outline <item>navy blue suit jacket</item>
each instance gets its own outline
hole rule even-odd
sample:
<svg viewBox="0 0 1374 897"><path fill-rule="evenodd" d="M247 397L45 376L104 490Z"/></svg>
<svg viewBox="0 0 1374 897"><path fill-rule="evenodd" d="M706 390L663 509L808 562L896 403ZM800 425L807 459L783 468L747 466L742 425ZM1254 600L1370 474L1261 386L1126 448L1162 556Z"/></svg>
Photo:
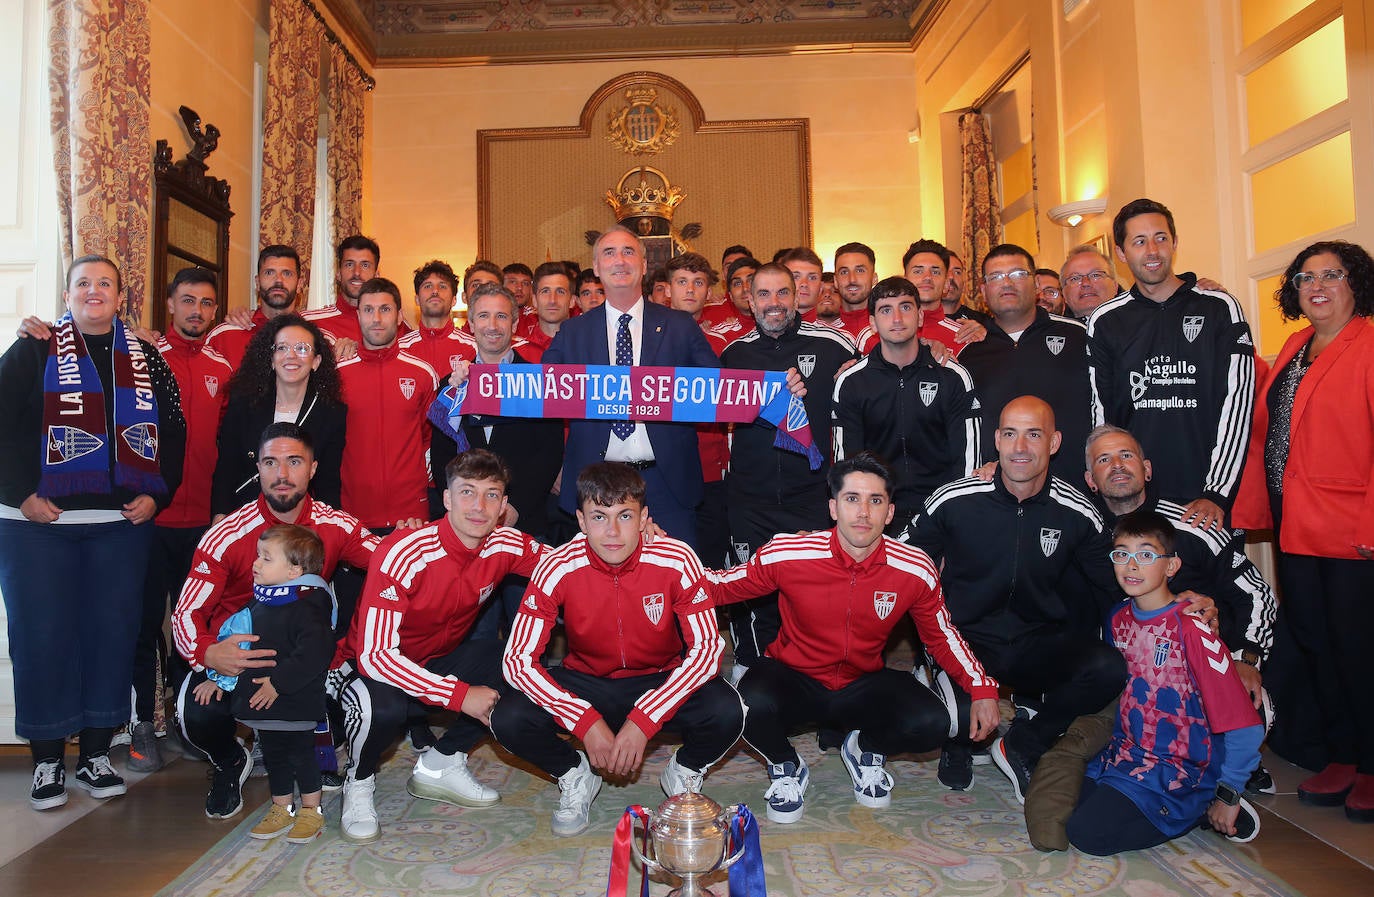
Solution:
<svg viewBox="0 0 1374 897"><path fill-rule="evenodd" d="M687 313L666 308L645 300L639 365L717 368L720 364L696 321ZM646 430L658 467L676 500L685 508L693 509L701 500L703 478L694 424L646 423ZM606 328L609 305L605 304L565 321L542 356L542 364L591 364L608 365L612 363ZM586 466L603 460L611 437L611 421L602 420L571 420L565 449L560 504L569 514L576 511L576 477Z"/></svg>

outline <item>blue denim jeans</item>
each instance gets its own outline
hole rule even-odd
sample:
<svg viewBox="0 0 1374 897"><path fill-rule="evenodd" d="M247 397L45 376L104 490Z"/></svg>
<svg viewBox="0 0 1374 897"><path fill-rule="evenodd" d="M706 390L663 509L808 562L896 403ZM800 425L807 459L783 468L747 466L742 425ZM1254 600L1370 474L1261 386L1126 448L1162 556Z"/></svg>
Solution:
<svg viewBox="0 0 1374 897"><path fill-rule="evenodd" d="M0 587L8 619L9 652L13 667L17 735L34 740L64 738L87 727L116 727L130 719L133 656L140 623L142 592L154 525L135 526L125 521L96 524L39 524L26 521L0 520Z"/></svg>

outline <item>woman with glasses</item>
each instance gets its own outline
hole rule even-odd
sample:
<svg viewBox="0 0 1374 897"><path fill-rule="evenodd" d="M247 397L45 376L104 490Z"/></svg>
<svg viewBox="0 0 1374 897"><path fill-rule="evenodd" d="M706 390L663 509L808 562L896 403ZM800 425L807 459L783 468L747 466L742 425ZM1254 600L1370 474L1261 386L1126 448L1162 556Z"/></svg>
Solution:
<svg viewBox="0 0 1374 897"><path fill-rule="evenodd" d="M247 348L242 363L229 384L229 400L219 432L219 456L212 484L212 512L217 519L256 499L259 493L256 453L260 435L269 424L282 421L295 422L311 434L318 468L310 485L311 497L337 508L340 501L340 468L345 438L347 408L340 399L340 386L332 350L319 327L295 314L285 314L268 321L254 335Z"/></svg>
<svg viewBox="0 0 1374 897"><path fill-rule="evenodd" d="M1280 623L1291 635L1292 654L1274 659L1291 670L1294 681L1315 691L1314 736L1325 749L1325 768L1299 785L1300 801L1319 806L1343 806L1350 820L1374 823L1374 715L1368 710L1369 658L1374 652L1374 325L1374 261L1362 247L1342 240L1309 245L1289 265L1275 299L1285 320L1307 319L1309 326L1291 335L1278 355L1256 406L1256 430L1247 471L1248 484L1237 507L1236 526L1274 529L1279 550ZM1288 700L1297 714L1308 701Z"/></svg>

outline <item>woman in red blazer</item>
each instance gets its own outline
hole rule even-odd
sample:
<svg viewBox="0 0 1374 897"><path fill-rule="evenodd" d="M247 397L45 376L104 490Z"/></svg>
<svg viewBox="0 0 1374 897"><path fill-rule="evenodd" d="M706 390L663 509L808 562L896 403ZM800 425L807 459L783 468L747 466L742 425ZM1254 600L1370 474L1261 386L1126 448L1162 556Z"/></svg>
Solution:
<svg viewBox="0 0 1374 897"><path fill-rule="evenodd" d="M1236 526L1265 529L1272 521L1279 549L1279 573L1284 615L1315 697L1329 763L1298 787L1302 802L1324 806L1344 806L1349 819L1374 823L1374 716L1366 710L1368 659L1374 652L1374 323L1374 261L1362 247L1342 241L1319 242L1302 251L1288 267L1276 298L1285 319L1307 318L1309 326L1290 336L1276 360L1256 406L1256 424L1247 471L1247 482L1235 510Z"/></svg>

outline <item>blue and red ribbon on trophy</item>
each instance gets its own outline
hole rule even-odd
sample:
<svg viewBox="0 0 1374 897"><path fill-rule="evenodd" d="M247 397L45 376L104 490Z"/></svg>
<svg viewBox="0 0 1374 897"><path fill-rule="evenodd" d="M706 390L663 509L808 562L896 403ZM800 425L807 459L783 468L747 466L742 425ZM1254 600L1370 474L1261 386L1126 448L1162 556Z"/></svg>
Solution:
<svg viewBox="0 0 1374 897"><path fill-rule="evenodd" d="M735 807L729 825L729 840L725 852L725 857L732 857L743 848L743 853L739 860L731 865L728 873L729 897L767 897L767 888L757 820L746 805L741 804ZM607 897L627 897L633 870L633 844L636 820L643 824L646 841L649 837L650 815L641 805L628 805L614 832L607 892ZM641 897L648 896L648 869L641 865L639 892Z"/></svg>

